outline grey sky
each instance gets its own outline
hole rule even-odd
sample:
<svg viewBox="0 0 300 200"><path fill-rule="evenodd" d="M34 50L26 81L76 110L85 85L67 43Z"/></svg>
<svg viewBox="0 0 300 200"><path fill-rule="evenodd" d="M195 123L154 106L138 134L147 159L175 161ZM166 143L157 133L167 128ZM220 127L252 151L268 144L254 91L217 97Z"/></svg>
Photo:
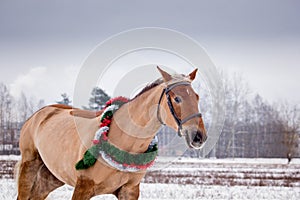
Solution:
<svg viewBox="0 0 300 200"><path fill-rule="evenodd" d="M32 68L45 67L58 70L65 67L80 66L90 51L99 43L108 37L121 31L133 28L151 26L168 28L180 31L196 39L206 50L218 67L233 71L241 71L249 82L251 87L269 100L286 98L291 101L300 102L300 93L294 92L299 89L300 61L299 57L300 53L300 1L292 0L281 1L277 0L263 0L245 1L241 0L225 1L180 1L176 0L164 1L65 1L58 0L50 1L17 1L1 0L0 5L0 65L1 69L0 80L8 84L13 84L20 75L26 75ZM61 90L65 92L62 85ZM66 90L71 89L69 85Z"/></svg>

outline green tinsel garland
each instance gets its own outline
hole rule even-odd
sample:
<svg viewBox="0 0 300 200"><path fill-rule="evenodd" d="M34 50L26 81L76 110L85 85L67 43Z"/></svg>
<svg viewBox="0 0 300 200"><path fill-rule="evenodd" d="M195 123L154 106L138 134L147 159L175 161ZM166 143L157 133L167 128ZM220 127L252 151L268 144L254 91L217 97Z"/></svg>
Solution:
<svg viewBox="0 0 300 200"><path fill-rule="evenodd" d="M104 135L101 135L99 144L93 146L86 151L83 157L74 167L78 170L86 169L94 165L100 153L100 151L105 153L108 156L115 162L119 164L123 164L125 166L132 166L138 168L147 168L155 159L158 153L158 149L156 144L149 149L144 153L138 154L134 154L121 150L108 142L107 135L104 140ZM108 110L102 114L103 115L100 120L103 126L109 126L114 113L118 110L116 109ZM120 108L124 103L128 102L128 99L121 97L116 98L112 99L106 103L106 109L112 105L116 105Z"/></svg>
<svg viewBox="0 0 300 200"><path fill-rule="evenodd" d="M79 170L86 169L93 165L94 165L97 160L97 158L99 154L99 149L98 145L95 145L93 146L85 152L83 159L80 160L75 166L76 169Z"/></svg>
<svg viewBox="0 0 300 200"><path fill-rule="evenodd" d="M122 163L130 165L145 165L153 161L156 157L158 152L157 145L155 145L149 150L144 153L138 154L133 154L119 149L107 141L102 141L99 149L103 151L108 155L115 161L118 163Z"/></svg>
<svg viewBox="0 0 300 200"><path fill-rule="evenodd" d="M158 153L158 149L156 144L149 150L148 150L144 153L138 154L134 154L121 150L108 142L101 137L101 142L97 145L92 146L84 155L84 158L75 165L76 169L79 170L86 169L93 165L96 161L99 153L99 151L103 151L112 158L115 162L128 165L134 165L138 166L142 165L146 165L151 162L155 159Z"/></svg>

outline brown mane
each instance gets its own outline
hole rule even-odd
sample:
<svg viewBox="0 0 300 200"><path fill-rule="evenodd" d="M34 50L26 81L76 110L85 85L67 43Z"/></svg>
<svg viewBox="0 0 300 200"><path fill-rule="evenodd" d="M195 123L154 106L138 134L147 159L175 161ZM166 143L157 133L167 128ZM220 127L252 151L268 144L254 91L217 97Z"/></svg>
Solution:
<svg viewBox="0 0 300 200"><path fill-rule="evenodd" d="M163 83L163 80L160 78L151 83L145 86L133 99L130 100L133 100L141 95L146 92L159 85Z"/></svg>
<svg viewBox="0 0 300 200"><path fill-rule="evenodd" d="M65 109L73 109L73 107L68 105L62 104L52 104L54 105L50 105L50 107L60 108Z"/></svg>
<svg viewBox="0 0 300 200"><path fill-rule="evenodd" d="M156 80L151 83L150 83L143 88L133 99L130 100L133 100L138 97L144 93L161 84L164 82L162 78L160 78ZM179 80L183 80L185 77L185 75L183 74L173 74L172 76L173 80L177 81Z"/></svg>

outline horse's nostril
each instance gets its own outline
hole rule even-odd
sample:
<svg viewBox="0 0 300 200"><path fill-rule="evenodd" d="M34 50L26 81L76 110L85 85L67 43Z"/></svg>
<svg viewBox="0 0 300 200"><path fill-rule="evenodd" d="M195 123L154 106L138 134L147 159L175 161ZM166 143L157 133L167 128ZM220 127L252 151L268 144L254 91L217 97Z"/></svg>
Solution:
<svg viewBox="0 0 300 200"><path fill-rule="evenodd" d="M200 131L197 131L193 136L192 140L193 140L194 143L204 143L207 139L207 135Z"/></svg>
<svg viewBox="0 0 300 200"><path fill-rule="evenodd" d="M199 131L197 131L193 139L193 142L197 143L201 143L203 139L203 136L201 132Z"/></svg>

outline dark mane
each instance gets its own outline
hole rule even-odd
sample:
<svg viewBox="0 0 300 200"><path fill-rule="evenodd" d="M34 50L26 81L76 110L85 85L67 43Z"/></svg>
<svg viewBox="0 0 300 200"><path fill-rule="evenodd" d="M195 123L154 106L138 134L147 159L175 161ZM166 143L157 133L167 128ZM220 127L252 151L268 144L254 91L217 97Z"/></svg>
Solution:
<svg viewBox="0 0 300 200"><path fill-rule="evenodd" d="M130 100L132 100L138 97L144 93L157 86L163 83L163 81L160 77L160 79L158 79L153 82L149 84L145 87L132 99Z"/></svg>

